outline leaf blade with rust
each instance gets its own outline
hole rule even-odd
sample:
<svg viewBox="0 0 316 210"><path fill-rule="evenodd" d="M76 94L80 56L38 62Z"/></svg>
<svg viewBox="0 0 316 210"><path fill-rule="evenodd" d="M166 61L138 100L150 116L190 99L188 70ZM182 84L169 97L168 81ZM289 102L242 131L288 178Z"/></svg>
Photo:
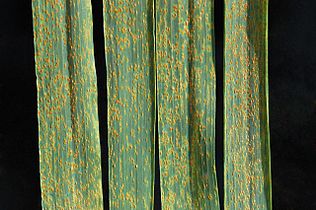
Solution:
<svg viewBox="0 0 316 210"><path fill-rule="evenodd" d="M89 0L74 1L59 1L33 0L32 6L33 10L34 42L36 67L38 103L40 168L42 209L103 209L100 148L98 121L96 76L94 64L93 48L91 4Z"/></svg>
<svg viewBox="0 0 316 210"><path fill-rule="evenodd" d="M109 179L110 209L153 209L154 166L155 112L155 83L153 21L152 17L153 7L153 1L104 0L104 28L106 56L107 76L108 120L109 170Z"/></svg>
<svg viewBox="0 0 316 210"><path fill-rule="evenodd" d="M175 0L166 1L156 0L156 29L157 83L158 114L159 152L161 174L160 178L161 182L162 204L163 209L219 209L218 194L215 167L215 84L214 33L213 29L214 1L188 0L181 1Z"/></svg>
<svg viewBox="0 0 316 210"><path fill-rule="evenodd" d="M225 58L224 95L224 185L224 209L272 209L271 188L270 149L270 143L268 117L268 105L267 36L267 16L268 0L225 0L225 47L224 54Z"/></svg>

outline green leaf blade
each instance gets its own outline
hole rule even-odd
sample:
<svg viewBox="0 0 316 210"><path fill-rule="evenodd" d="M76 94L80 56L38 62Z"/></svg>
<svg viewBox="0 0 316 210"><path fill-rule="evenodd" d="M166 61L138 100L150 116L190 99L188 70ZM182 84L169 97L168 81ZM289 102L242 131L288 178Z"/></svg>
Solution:
<svg viewBox="0 0 316 210"><path fill-rule="evenodd" d="M89 0L59 2L55 1L33 0L33 15L34 37L37 82L38 102L39 142L42 209L103 209L103 204L100 148L97 105L97 95L96 76L94 64L93 48L91 4Z"/></svg>
<svg viewBox="0 0 316 210"><path fill-rule="evenodd" d="M270 143L268 117L268 105L267 36L267 17L268 1L250 0L225 0L225 47L224 54L225 58L224 93L224 116L225 122L224 135L224 185L224 209L272 209L271 188L270 149Z"/></svg>
<svg viewBox="0 0 316 210"><path fill-rule="evenodd" d="M158 109L159 157L160 157L162 204L162 209L219 209L218 194L215 167L215 83L214 48L213 1L173 0L169 1L157 0L156 5L156 13L157 17L156 24L157 88Z"/></svg>
<svg viewBox="0 0 316 210"><path fill-rule="evenodd" d="M155 122L155 83L153 21L153 1L104 0L104 26L107 72L108 112L109 173L110 209L153 209L154 168Z"/></svg>

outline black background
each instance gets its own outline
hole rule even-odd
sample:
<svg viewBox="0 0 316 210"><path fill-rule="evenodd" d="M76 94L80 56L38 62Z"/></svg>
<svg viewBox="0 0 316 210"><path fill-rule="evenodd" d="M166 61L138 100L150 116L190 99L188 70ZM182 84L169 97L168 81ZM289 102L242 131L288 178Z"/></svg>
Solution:
<svg viewBox="0 0 316 210"><path fill-rule="evenodd" d="M314 169L316 161L316 28L316 0L270 0L269 7L269 62L270 118L272 161L273 195L273 209L316 209L316 174ZM0 67L1 71L0 78L0 115L0 210L13 209L40 209L40 195L37 132L36 82L34 63L31 0L1 0L0 9ZM102 0L92 0L93 6L96 68L98 77L99 103L99 113L100 119L106 119L106 86L103 32L102 7ZM222 66L223 0L215 0L216 31L217 89L217 109L221 111L217 113L217 151L218 175L221 186L223 171L221 166L222 132ZM107 180L107 163L106 122L100 120L100 128L103 162L103 173L105 202L106 210L108 206ZM157 180L155 194L155 207L160 208L159 191L159 184ZM223 196L222 186L219 194Z"/></svg>

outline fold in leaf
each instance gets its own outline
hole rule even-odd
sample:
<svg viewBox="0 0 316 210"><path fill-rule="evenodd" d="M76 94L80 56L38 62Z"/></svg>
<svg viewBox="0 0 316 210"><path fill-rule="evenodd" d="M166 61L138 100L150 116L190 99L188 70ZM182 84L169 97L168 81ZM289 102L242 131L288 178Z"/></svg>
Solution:
<svg viewBox="0 0 316 210"><path fill-rule="evenodd" d="M59 1L33 0L33 15L35 52L38 100L39 143L42 209L103 209L100 149L97 104L97 91L93 52L92 17L90 0L73 0Z"/></svg>
<svg viewBox="0 0 316 210"><path fill-rule="evenodd" d="M156 0L156 40L158 108L159 157L160 157L162 204L162 209L219 209L218 194L215 169L215 85L213 14L213 1L197 0Z"/></svg>
<svg viewBox="0 0 316 210"><path fill-rule="evenodd" d="M224 205L224 209L272 209L271 202L270 142L269 137L268 112L268 103L267 40L267 16L268 0L225 0L225 50L224 101L225 136L224 153L224 182L225 186Z"/></svg>
<svg viewBox="0 0 316 210"><path fill-rule="evenodd" d="M149 0L132 1L128 0L104 0L104 21L107 75L108 121L109 169L109 179L110 209L153 209L154 170L155 104L155 81L154 58L153 15L153 2Z"/></svg>

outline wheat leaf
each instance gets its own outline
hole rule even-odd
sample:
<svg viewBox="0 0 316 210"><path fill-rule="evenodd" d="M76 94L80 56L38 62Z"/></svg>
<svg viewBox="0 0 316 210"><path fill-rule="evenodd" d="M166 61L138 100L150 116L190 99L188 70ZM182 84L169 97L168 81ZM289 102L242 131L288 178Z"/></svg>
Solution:
<svg viewBox="0 0 316 210"><path fill-rule="evenodd" d="M267 16L268 0L225 0L225 47L224 54L225 58L224 93L224 119L225 123L224 127L224 139L224 209L272 209L271 202L271 187L270 154L268 115L268 106L267 37Z"/></svg>
<svg viewBox="0 0 316 210"><path fill-rule="evenodd" d="M42 209L103 209L100 149L98 121L96 76L94 64L92 28L92 20L90 0L73 0L59 1L33 0L33 15L34 37L37 82L38 102L39 142Z"/></svg>
<svg viewBox="0 0 316 210"><path fill-rule="evenodd" d="M157 86L158 114L159 151L161 175L162 209L219 209L215 167L215 73L214 60L213 1L197 0L156 0L156 13L157 17L156 25Z"/></svg>
<svg viewBox="0 0 316 210"><path fill-rule="evenodd" d="M153 28L153 2L150 0L133 1L127 0L104 0L104 26L107 74L108 122L109 166L109 177L110 209L153 209L154 163L155 93L155 82Z"/></svg>

